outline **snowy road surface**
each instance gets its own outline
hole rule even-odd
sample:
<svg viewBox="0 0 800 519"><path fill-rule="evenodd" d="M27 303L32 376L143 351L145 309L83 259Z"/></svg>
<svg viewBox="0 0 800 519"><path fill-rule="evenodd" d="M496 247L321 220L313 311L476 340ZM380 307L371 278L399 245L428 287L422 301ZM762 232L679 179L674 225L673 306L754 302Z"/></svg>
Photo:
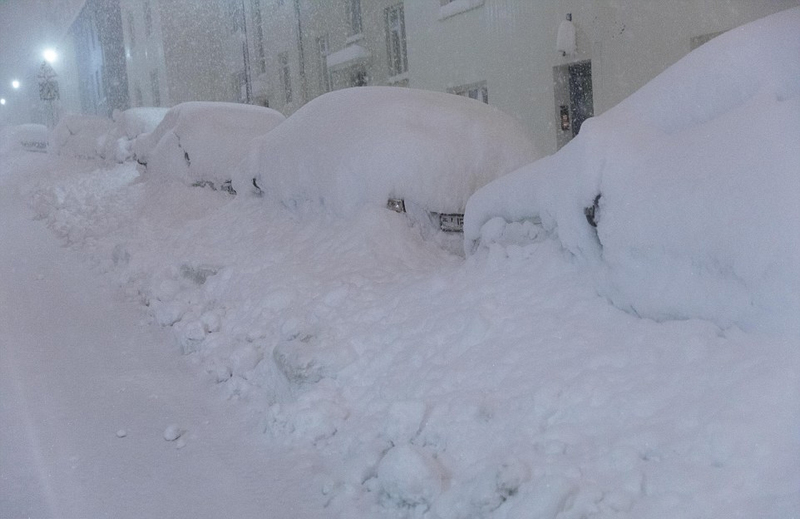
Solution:
<svg viewBox="0 0 800 519"><path fill-rule="evenodd" d="M0 405L0 518L88 517L304 517L320 505L310 500L297 498L296 482L302 478L285 476L312 471L307 459L277 459L259 439L247 433L255 428L242 425L241 411L211 394L213 387L174 352L174 342L162 331L142 321L140 312L132 305L124 302L79 260L61 248L41 222L35 221L5 170L0 177ZM165 441L163 432L172 423L186 431L177 441ZM46 157L31 155L29 169L46 166Z"/></svg>

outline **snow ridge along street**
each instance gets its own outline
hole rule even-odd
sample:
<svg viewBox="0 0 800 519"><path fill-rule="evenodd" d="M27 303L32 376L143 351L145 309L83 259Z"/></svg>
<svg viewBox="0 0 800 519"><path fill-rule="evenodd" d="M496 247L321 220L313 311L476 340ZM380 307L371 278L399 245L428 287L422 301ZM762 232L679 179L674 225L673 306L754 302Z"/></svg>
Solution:
<svg viewBox="0 0 800 519"><path fill-rule="evenodd" d="M312 470L310 457L277 455L247 425L247 417L225 403L209 381L181 359L169 334L147 323L138 307L122 300L118 289L53 239L53 235L40 223L32 220L25 190L31 181L46 178L59 163L46 155L25 154L3 157L0 172L0 284L0 518L145 517L254 517L273 516L314 517L314 496L300 496L293 480ZM178 423L184 432L175 442L164 441L164 431L172 423Z"/></svg>

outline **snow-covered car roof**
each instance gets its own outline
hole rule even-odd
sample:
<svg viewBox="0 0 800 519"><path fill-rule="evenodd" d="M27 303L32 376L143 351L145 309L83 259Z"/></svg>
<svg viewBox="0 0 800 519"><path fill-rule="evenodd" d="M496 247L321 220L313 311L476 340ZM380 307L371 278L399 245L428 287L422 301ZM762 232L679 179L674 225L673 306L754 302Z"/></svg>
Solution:
<svg viewBox="0 0 800 519"><path fill-rule="evenodd" d="M135 107L122 111L114 111L113 119L120 129L122 134L129 139L134 139L141 135L154 131L163 120L169 110L168 108L158 107Z"/></svg>
<svg viewBox="0 0 800 519"><path fill-rule="evenodd" d="M539 155L527 130L515 118L481 102L451 94L395 87L359 87L331 92L313 100L299 110L272 132L253 141L250 152L234 176L234 188L238 191L252 187L253 179L268 195L290 204L310 201L330 208L335 212L347 212L365 203L386 204L388 198L411 200L431 211L461 213L469 196L478 188L496 178L536 159Z"/></svg>
<svg viewBox="0 0 800 519"><path fill-rule="evenodd" d="M208 182L218 185L230 179L230 172L244 153L251 139L268 133L286 118L277 111L264 107L233 103L215 102L186 102L171 108L153 131L138 138L133 146L136 160L147 165L148 171L156 175L169 175L189 183Z"/></svg>

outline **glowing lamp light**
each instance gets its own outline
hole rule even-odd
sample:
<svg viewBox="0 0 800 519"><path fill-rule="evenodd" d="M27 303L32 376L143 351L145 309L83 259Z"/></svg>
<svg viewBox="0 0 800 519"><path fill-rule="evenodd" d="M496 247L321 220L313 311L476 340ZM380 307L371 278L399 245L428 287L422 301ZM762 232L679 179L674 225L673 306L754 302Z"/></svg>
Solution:
<svg viewBox="0 0 800 519"><path fill-rule="evenodd" d="M15 89L19 89L20 87L20 82L17 80L13 80L11 83L12 87Z"/></svg>
<svg viewBox="0 0 800 519"><path fill-rule="evenodd" d="M0 105L5 105L6 103L6 99L2 98L0 98Z"/></svg>
<svg viewBox="0 0 800 519"><path fill-rule="evenodd" d="M51 64L53 63L57 60L58 56L55 50L51 49L46 49L43 53L44 60Z"/></svg>

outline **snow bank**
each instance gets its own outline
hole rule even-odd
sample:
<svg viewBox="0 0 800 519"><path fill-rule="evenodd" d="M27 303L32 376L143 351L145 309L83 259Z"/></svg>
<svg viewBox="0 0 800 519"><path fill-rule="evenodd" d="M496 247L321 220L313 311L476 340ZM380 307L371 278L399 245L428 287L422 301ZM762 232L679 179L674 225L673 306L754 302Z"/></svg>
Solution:
<svg viewBox="0 0 800 519"><path fill-rule="evenodd" d="M252 149L234 177L234 189L252 189L253 178L266 195L291 206L307 202L323 205L338 214L350 214L366 203L385 207L388 198L401 198L407 201L407 208L414 205L440 213L462 213L468 197L478 188L496 178L536 159L538 155L526 131L518 121L490 106L456 95L393 87L363 87L336 91L318 97L300 109L273 132L253 142Z"/></svg>
<svg viewBox="0 0 800 519"><path fill-rule="evenodd" d="M496 241L485 254L462 260L423 240L401 215L367 204L349 218L298 218L298 212L272 200L192 188L179 183L142 182L140 170L133 162L88 172L85 163L67 162L48 175L18 175L36 186L32 202L36 212L63 240L119 284L151 321L173 331L172 351L187 354L187 362L208 373L218 394L232 399L268 443L309 469L306 478L294 480L313 503L323 498L326 507L303 517L468 519L563 518L794 517L800 509L800 407L799 350L795 341L759 336L697 320L658 322L624 313L597 295L588 275L538 225L494 221ZM158 440L171 418L153 430L153 442ZM42 158L34 154L18 154L28 161Z"/></svg>
<svg viewBox="0 0 800 519"><path fill-rule="evenodd" d="M210 184L218 187L231 179L231 171L244 154L248 144L252 139L270 132L284 120L284 116L272 109L242 104L210 102L188 102L176 106L169 110L155 130L137 139L134 148L136 160L147 165L147 170L155 177L174 178L188 184Z"/></svg>
<svg viewBox="0 0 800 519"><path fill-rule="evenodd" d="M751 328L784 328L800 333L800 210L796 199L800 189L800 26L800 8L794 8L732 30L692 52L612 110L585 123L579 136L553 156L547 157L485 187L469 200L465 224L465 246L469 253L504 233L493 218L539 222L576 256L592 265L600 291L618 306L655 319L700 317ZM599 194L595 230L584 214Z"/></svg>
<svg viewBox="0 0 800 519"><path fill-rule="evenodd" d="M48 130L45 125L37 124L24 124L16 126L8 126L0 128L0 154L8 153L14 150L22 149L30 151L47 152L48 136Z"/></svg>
<svg viewBox="0 0 800 519"><path fill-rule="evenodd" d="M153 131L163 119L167 112L168 108L150 107L138 107L122 111L115 111L113 115L114 124L107 134L100 138L99 145L101 157L109 161L120 163L134 159L133 144L139 136Z"/></svg>
<svg viewBox="0 0 800 519"><path fill-rule="evenodd" d="M51 133L50 140L50 151L57 154L87 159L97 158L101 155L106 136L113 128L113 123L110 119L94 116L75 114L69 114L62 117Z"/></svg>

